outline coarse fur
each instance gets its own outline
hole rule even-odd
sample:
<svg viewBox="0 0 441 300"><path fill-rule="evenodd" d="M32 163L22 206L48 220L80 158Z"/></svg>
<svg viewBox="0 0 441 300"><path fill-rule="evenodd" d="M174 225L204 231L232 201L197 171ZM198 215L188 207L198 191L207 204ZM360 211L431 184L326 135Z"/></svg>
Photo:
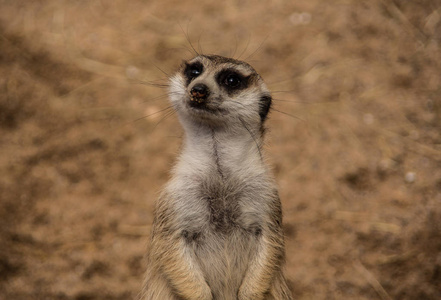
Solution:
<svg viewBox="0 0 441 300"><path fill-rule="evenodd" d="M250 65L241 61L214 55L201 55L183 63L180 69L170 80L169 93L171 102L185 131L185 141L171 179L157 202L149 250L146 276L141 298L145 300L288 300L292 298L282 271L285 255L281 205L275 184L263 159L261 150L264 132L264 124L271 105L271 96L262 79Z"/></svg>

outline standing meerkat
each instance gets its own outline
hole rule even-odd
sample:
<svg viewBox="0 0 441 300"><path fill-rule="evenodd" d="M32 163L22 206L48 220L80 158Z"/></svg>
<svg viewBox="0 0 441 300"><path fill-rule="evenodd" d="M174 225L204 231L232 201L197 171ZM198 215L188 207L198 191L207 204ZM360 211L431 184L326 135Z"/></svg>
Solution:
<svg viewBox="0 0 441 300"><path fill-rule="evenodd" d="M146 276L142 294L142 300L288 300L292 298L282 271L285 256L281 205L275 183L263 159L261 149L263 142L264 124L271 106L271 95L259 74L248 64L242 61L214 55L200 55L182 64L177 73L170 78L169 93L171 102L185 131L185 141L171 179L162 193L157 203L151 237Z"/></svg>

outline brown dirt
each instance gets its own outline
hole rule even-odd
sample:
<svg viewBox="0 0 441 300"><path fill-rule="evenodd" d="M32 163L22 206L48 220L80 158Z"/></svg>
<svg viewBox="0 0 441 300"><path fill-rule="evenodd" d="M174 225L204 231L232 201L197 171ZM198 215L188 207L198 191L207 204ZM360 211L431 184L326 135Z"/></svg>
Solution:
<svg viewBox="0 0 441 300"><path fill-rule="evenodd" d="M176 118L165 113L151 114L168 106L164 90L136 83L137 79L159 82L183 60L193 55L187 37L198 51L239 57L248 61L261 73L274 93L275 108L268 123L267 154L274 169L283 203L287 237L287 274L296 299L441 299L441 3L437 0L406 1L402 0L274 1L264 4L243 0L209 2L169 1L16 1L0 1L0 299L128 299L136 297L142 282L145 247L148 239L153 204L161 187L166 181L180 144L182 133Z"/></svg>

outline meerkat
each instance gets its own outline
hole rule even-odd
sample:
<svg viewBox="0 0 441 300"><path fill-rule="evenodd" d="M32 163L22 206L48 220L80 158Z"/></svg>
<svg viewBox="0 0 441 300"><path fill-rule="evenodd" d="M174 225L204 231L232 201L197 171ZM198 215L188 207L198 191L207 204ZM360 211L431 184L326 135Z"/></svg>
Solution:
<svg viewBox="0 0 441 300"><path fill-rule="evenodd" d="M270 110L272 98L262 78L247 62L215 55L199 55L182 64L178 72L170 78L169 97L185 132L183 147L169 182L165 187L156 205L149 250L147 256L147 270L141 298L145 300L287 300L293 299L282 271L285 255L281 205L275 183L263 158L262 151L265 121Z"/></svg>

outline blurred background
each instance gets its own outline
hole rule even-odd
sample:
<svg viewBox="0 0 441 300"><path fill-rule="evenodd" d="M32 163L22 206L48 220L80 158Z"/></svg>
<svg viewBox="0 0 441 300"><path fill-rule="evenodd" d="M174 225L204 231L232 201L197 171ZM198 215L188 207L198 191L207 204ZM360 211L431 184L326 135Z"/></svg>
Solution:
<svg viewBox="0 0 441 300"><path fill-rule="evenodd" d="M184 59L194 57L194 51L235 57L249 62L263 77L273 92L274 107L267 124L266 155L277 179L283 204L287 249L286 271L295 299L441 299L441 2L437 0L340 0L254 1L240 0L216 1L60 1L42 1L0 0L0 299L71 299L82 300L135 298L141 286L154 203L162 186L166 181L179 149L183 133L174 114L168 114L166 91L162 86Z"/></svg>

